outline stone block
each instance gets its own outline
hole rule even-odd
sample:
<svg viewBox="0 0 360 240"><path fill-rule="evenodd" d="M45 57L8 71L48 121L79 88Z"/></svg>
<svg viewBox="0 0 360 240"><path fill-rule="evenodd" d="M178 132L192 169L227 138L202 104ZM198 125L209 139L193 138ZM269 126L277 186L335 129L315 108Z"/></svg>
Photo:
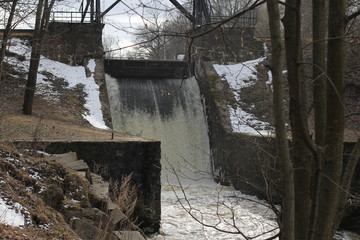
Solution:
<svg viewBox="0 0 360 240"><path fill-rule="evenodd" d="M117 239L122 240L145 240L145 239L141 234L140 232L136 231L115 231L114 230L113 235L117 237Z"/></svg>
<svg viewBox="0 0 360 240"><path fill-rule="evenodd" d="M67 152L69 153L57 154L52 156L51 159L58 163L66 164L72 162L74 162L78 160L76 152Z"/></svg>
<svg viewBox="0 0 360 240"><path fill-rule="evenodd" d="M109 190L109 182L98 179L95 179L95 181L92 177L92 185L90 186L90 190L95 193L102 199L106 199L108 198Z"/></svg>
<svg viewBox="0 0 360 240"><path fill-rule="evenodd" d="M82 160L77 160L79 161L70 162L63 165L66 167L67 167L76 171L80 171L87 170L89 169L88 165Z"/></svg>
<svg viewBox="0 0 360 240"><path fill-rule="evenodd" d="M129 218L118 208L115 208L115 209L111 211L110 216L110 218L114 225L115 225L123 221L125 221Z"/></svg>

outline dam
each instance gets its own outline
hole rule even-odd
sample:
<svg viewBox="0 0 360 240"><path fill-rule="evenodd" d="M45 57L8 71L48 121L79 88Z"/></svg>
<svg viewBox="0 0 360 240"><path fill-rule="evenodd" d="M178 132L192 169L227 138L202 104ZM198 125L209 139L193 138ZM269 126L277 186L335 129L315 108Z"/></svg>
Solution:
<svg viewBox="0 0 360 240"><path fill-rule="evenodd" d="M145 61L105 60L106 82L114 131L124 132L141 137L161 140L162 162L162 182L176 183L178 177L185 181L200 181L211 178L210 157L210 150L206 120L203 103L195 77L182 78L186 70L186 63L177 61Z"/></svg>
<svg viewBox="0 0 360 240"><path fill-rule="evenodd" d="M272 236L271 230L278 228L273 215L266 206L259 205L256 198L244 195L230 187L222 186L215 183L213 179L211 157L204 101L201 95L197 81L194 77L180 78L179 72L185 72L184 63L178 61L178 69L176 70L176 63L172 62L173 69L169 68L161 74L151 75L151 71L140 66L151 65L160 67L163 62L157 62L145 63L139 60L138 71L133 70L136 66L136 61L127 62L123 59L118 66L111 60L105 60L106 83L107 87L113 126L114 130L161 141L161 163L162 167L161 176L162 187L161 194L161 205L162 210L160 234L152 236L151 239L234 239L236 235L236 227L240 227L244 231L253 235L260 234L265 229L270 232L263 238ZM210 227L204 227L204 224L215 226L219 220L219 228L229 232L222 232ZM200 223L192 218L191 213L204 222ZM132 72L137 74L124 76L127 72ZM240 218L233 219L233 212ZM235 220L234 224L229 224L228 220ZM255 221L247 221L251 219L258 219ZM191 212L192 207L197 210Z"/></svg>

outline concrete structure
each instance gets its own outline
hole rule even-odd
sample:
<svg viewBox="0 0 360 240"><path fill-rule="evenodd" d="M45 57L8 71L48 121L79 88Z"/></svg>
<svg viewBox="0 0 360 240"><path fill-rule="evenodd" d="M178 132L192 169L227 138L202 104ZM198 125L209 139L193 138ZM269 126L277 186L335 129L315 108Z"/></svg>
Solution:
<svg viewBox="0 0 360 240"><path fill-rule="evenodd" d="M180 79L185 78L188 74L188 63L181 61L171 61L149 60L132 60L110 59L104 59L105 72L117 78L127 77L132 78L165 78Z"/></svg>
<svg viewBox="0 0 360 240"><path fill-rule="evenodd" d="M49 58L58 61L71 65L83 65L85 59L102 59L103 55L102 40L102 30L104 25L100 23L86 23L82 24L76 23L67 23L53 22L49 24L49 34L44 43L43 54Z"/></svg>

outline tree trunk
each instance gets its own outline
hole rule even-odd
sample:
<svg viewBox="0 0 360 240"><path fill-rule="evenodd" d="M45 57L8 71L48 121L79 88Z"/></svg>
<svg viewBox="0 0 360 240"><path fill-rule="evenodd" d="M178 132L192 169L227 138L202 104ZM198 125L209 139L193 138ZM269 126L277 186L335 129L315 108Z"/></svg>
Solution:
<svg viewBox="0 0 360 240"><path fill-rule="evenodd" d="M43 12L44 0L39 0L37 7L36 16L35 26L34 31L32 43L32 47L30 63L28 77L26 84L23 107L23 113L28 115L32 115L32 109L34 96L35 92L37 77L37 71L39 66L41 46L41 35L42 29L41 22Z"/></svg>
<svg viewBox="0 0 360 240"><path fill-rule="evenodd" d="M345 61L345 22L346 0L329 0L329 6L328 29L328 37L327 68L329 80L327 88L327 123L325 159L324 168L322 176L320 198L320 203L317 221L315 231L318 235L317 239L330 239L334 233L334 223L337 211L339 195L340 178L342 172L343 150L344 122L344 83Z"/></svg>
<svg viewBox="0 0 360 240"><path fill-rule="evenodd" d="M313 67L313 93L314 103L315 125L315 141L317 145L323 147L325 144L326 122L326 40L326 0L313 0Z"/></svg>
<svg viewBox="0 0 360 240"><path fill-rule="evenodd" d="M42 48L42 43L46 33L48 27L50 15L51 10L54 4L55 0L51 0L50 5L48 0L39 0L38 7L37 5L36 20L32 45L32 49L30 63L29 72L25 91L23 107L23 114L31 115L36 86L37 77L37 73L40 61L41 52Z"/></svg>
<svg viewBox="0 0 360 240"><path fill-rule="evenodd" d="M273 81L273 108L276 137L277 149L279 155L279 159L283 180L283 186L284 192L282 208L282 213L280 226L281 230L281 239L288 239L290 240L295 239L295 228L294 224L295 214L295 195L293 170L290 157L285 120L284 90L283 83L283 75L282 71L283 61L281 41L280 20L280 16L278 6L278 0L268 0L267 3L269 18L269 22L271 38L271 52L272 58L271 65L271 69Z"/></svg>
<svg viewBox="0 0 360 240"><path fill-rule="evenodd" d="M289 89L290 105L289 110L292 133L294 173L295 187L295 239L298 240L306 239L307 237L310 215L310 211L311 201L310 197L311 177L311 157L307 146L306 139L308 137L307 118L307 108L304 81L300 64L302 64L301 39L301 0L286 0L284 23L285 44L286 52L286 59L288 74Z"/></svg>
<svg viewBox="0 0 360 240"><path fill-rule="evenodd" d="M313 176L313 181L311 197L311 203L312 201L309 229L309 235L308 233L309 240L313 238L313 231L318 212L320 188L321 183L321 173L323 168L325 140L326 136L326 97L327 93L326 84L326 18L327 15L326 6L327 5L325 0L312 0L313 11L312 14L312 19L313 47L312 51L313 55L313 100L314 108L315 130L315 142L320 150L316 157L315 166L315 172Z"/></svg>
<svg viewBox="0 0 360 240"><path fill-rule="evenodd" d="M6 27L4 30L3 37L1 45L0 54L0 81L2 80L3 74L3 69L5 54L9 37L11 32L13 17L14 17L17 4L18 0L14 0L12 3L11 9L9 15Z"/></svg>
<svg viewBox="0 0 360 240"><path fill-rule="evenodd" d="M337 214L335 218L335 229L337 229L341 222L341 220L343 216L347 206L346 202L349 196L350 187L355 170L360 157L360 137L359 137L355 146L351 154L348 162L346 166L342 177L341 186L344 192L339 195L339 205Z"/></svg>

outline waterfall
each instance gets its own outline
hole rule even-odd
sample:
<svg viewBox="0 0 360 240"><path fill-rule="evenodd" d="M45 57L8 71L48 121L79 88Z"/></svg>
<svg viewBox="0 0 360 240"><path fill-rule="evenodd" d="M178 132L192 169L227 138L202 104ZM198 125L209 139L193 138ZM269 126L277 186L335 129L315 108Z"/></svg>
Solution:
<svg viewBox="0 0 360 240"><path fill-rule="evenodd" d="M166 239L170 240L181 239L197 239L201 240L212 239L235 239L233 234L218 231L212 228L206 228L194 220L189 214L185 212L180 202L189 208L188 203L192 206L206 223L231 231L233 229L229 223L232 219L236 220L236 225L251 235L256 235L260 233L269 231L277 226L272 213L265 204L259 205L256 198L243 195L239 192L234 191L231 187L226 187L215 184L210 175L210 154L206 119L198 85L195 78L182 79L141 79L129 78L115 79L107 75L106 79L114 130L161 141L162 160L162 191L161 196L162 200L161 233L150 238L154 240ZM178 176L182 186L178 187ZM251 198L249 201L243 198ZM174 169L176 175L172 174ZM271 231L268 235L273 235ZM264 235L265 238L270 236Z"/></svg>
<svg viewBox="0 0 360 240"><path fill-rule="evenodd" d="M110 103L110 107L113 125L114 130L121 132L161 141L162 162L162 183L169 183L174 184L178 183L178 176L181 182L209 181L211 169L210 166L210 153L206 119L198 85L195 78L179 79L152 79L126 78L116 79L106 74L106 81Z"/></svg>

